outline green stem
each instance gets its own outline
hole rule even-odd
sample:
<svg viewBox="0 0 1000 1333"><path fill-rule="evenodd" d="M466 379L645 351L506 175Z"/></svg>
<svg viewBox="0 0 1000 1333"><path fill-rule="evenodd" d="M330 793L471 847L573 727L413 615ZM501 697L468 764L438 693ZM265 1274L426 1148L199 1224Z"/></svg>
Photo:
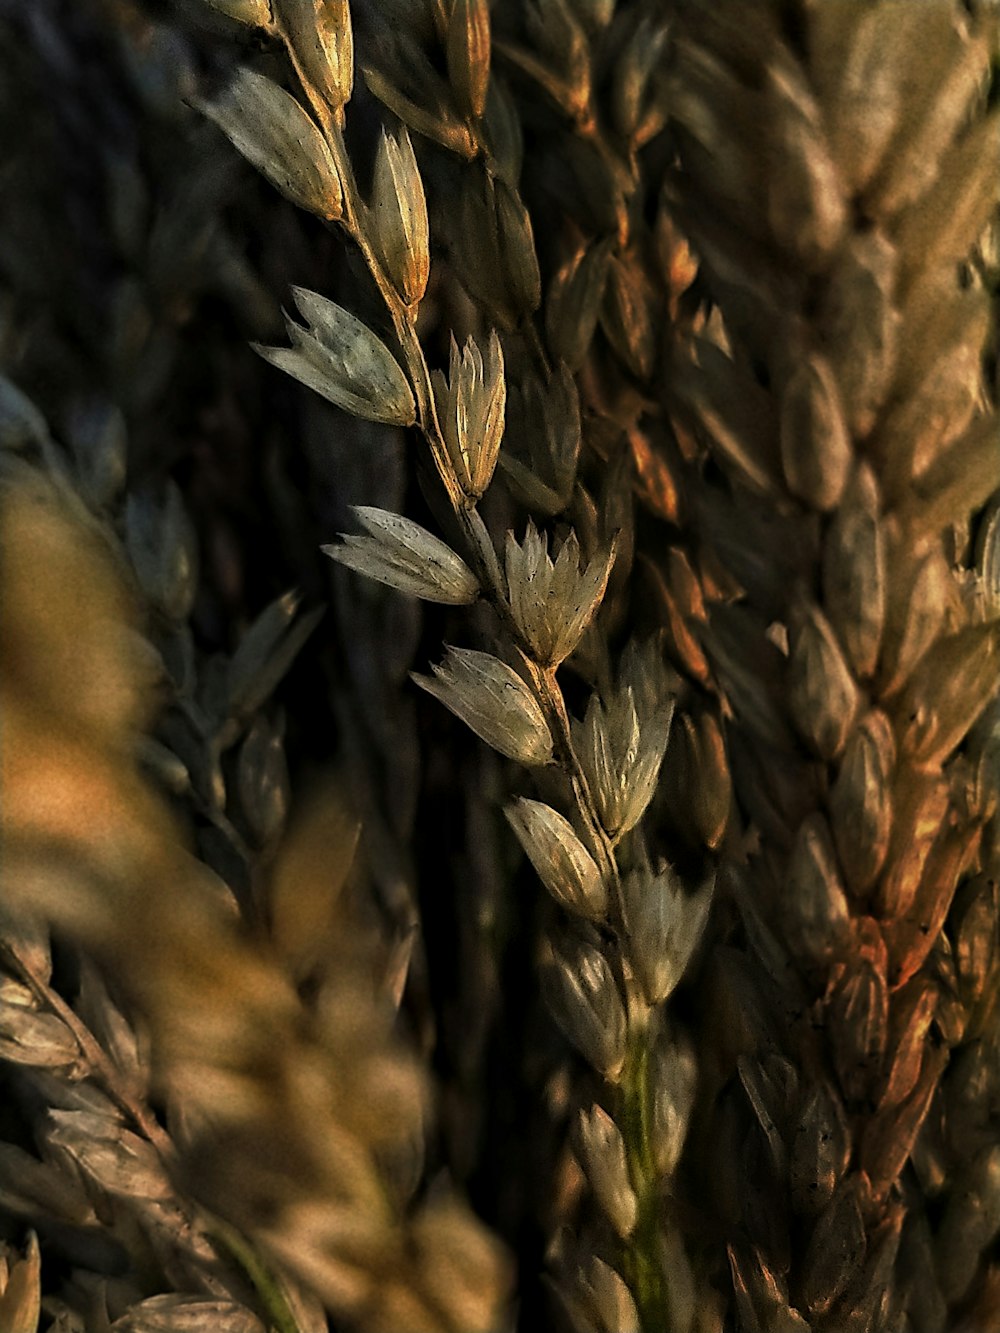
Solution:
<svg viewBox="0 0 1000 1333"><path fill-rule="evenodd" d="M636 1228L623 1251L623 1266L639 1311L642 1333L668 1333L668 1316L662 1267L657 1245L661 1223L657 1183L658 1177L652 1143L652 1111L649 1078L649 1046L645 1029L636 1032L630 1042L621 1084L623 1105L620 1125L624 1140L630 1175L639 1205Z"/></svg>
<svg viewBox="0 0 1000 1333"><path fill-rule="evenodd" d="M278 1278L271 1272L248 1241L229 1224L213 1216L207 1223L206 1231L217 1247L225 1250L243 1271L253 1287L269 1325L269 1333L301 1333L300 1327L289 1305Z"/></svg>

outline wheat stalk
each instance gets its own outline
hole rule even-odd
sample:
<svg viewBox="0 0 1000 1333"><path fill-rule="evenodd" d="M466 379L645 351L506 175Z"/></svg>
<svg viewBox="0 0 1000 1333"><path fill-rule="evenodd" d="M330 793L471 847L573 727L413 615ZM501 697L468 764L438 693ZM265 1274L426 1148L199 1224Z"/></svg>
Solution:
<svg viewBox="0 0 1000 1333"><path fill-rule="evenodd" d="M291 349L260 348L266 358L346 410L371 419L420 427L463 546L462 555L408 519L365 507L356 513L366 532L328 550L334 558L412 595L460 605L482 596L497 617L508 658L457 648L424 684L500 752L531 767L557 765L567 781L572 822L546 803L521 799L509 812L511 824L550 891L576 917L610 926L610 940L576 927L557 942L543 971L554 1012L570 1039L606 1080L622 1133L608 1145L628 1165L622 1184L636 1211L621 1255L645 1324L662 1319L667 1308L660 1244L666 1222L659 1209L661 1182L676 1160L690 1075L660 1069L672 1056L651 1057L661 1019L651 1017L673 989L699 936L702 914L691 909L681 932L683 889L670 872L654 873L637 834L625 841L651 799L667 736L666 684L651 657L631 656L602 699L595 695L577 737L555 674L594 617L614 563L618 537L595 547L586 562L572 529L553 560L546 541L530 524L521 542L508 532L503 569L477 506L493 477L503 432L507 386L499 338L452 347L448 374L429 371L415 325L431 267L428 213L421 176L408 136L382 133L368 202L358 189L342 131L350 91L353 42L347 6L333 8L319 21L296 4L277 6L273 16L315 120L276 86L244 71L206 109L236 144L295 201L342 227L361 252L385 305L402 359L344 308L305 290L293 292L303 324L288 320ZM366 71L370 85L404 120L462 156L483 158L485 177L474 167L463 184L463 218L485 245L490 281L478 280L467 259L460 273L492 318L509 331L521 316L545 382L553 379L530 316L540 297L530 222L517 188L516 164L497 151L499 118L488 113L490 46L488 9L480 4L456 7L436 35L446 44L451 89L436 88L434 109L421 107L382 72ZM631 369L650 374L650 348L632 342L635 328L626 268L617 266L607 318ZM596 1312L615 1290L626 1320L633 1297L614 1270L599 1266L600 1299L588 1278L582 1289ZM569 78L558 94L590 138L595 135L582 90ZM656 1113L680 1118L668 1144L653 1147ZM552 473L563 494L572 491L573 473ZM590 1136L592 1171L601 1171L599 1141ZM571 26L585 56L584 30Z"/></svg>
<svg viewBox="0 0 1000 1333"><path fill-rule="evenodd" d="M990 63L989 28L945 4L917 8L888 4L814 6L794 34L766 4L709 16L685 7L677 39L672 106L680 127L681 168L670 187L678 219L700 256L707 286L725 322L692 342L669 405L680 427L693 430L725 474L725 485L701 486L698 542L715 550L741 588L734 600L710 606L702 641L728 709L736 800L757 829L758 848L727 880L744 926L712 983L719 1015L743 1012L737 1033L714 1027L720 1100L703 1146L717 1152L715 1195L740 1319L745 1328L942 1329L988 1316L992 1147L959 1146L946 1129L946 1090L963 1060L982 1059L991 1040L962 993L954 944L966 921L962 958L997 930L982 836L995 808L995 766L979 720L996 689L997 623L953 531L980 508L1000 481L996 416L981 394L980 363L988 323L985 295L962 287L960 269L995 205L998 120L979 95ZM927 1156L943 1128L967 1194L928 1174ZM948 1221L933 1234L924 1209L942 1187L950 1198ZM979 955L975 985L994 995L993 964ZM860 73L866 59L877 60L877 88ZM931 42L936 61L919 62Z"/></svg>

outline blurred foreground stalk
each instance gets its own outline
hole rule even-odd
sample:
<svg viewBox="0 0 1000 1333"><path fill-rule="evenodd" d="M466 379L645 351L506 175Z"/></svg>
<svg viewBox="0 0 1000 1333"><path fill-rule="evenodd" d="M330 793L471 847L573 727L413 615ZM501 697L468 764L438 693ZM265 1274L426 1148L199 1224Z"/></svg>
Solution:
<svg viewBox="0 0 1000 1333"><path fill-rule="evenodd" d="M60 1147L104 1191L162 1205L177 1183L184 1192L160 1223L183 1249L191 1225L200 1232L202 1249L221 1236L224 1256L244 1254L239 1232L359 1328L490 1329L503 1283L503 1263L494 1245L459 1206L443 1197L405 1217L402 1210L422 1129L425 1093L418 1067L392 1037L393 1006L377 992L372 941L340 893L352 860L354 837L330 794L302 814L271 875L264 907L269 939L241 927L229 891L189 854L164 806L140 778L133 755L135 730L150 705L135 631L112 554L44 476L22 476L2 492L2 746L4 962L11 970L4 994L6 1042L24 1046L23 1062L32 1063L32 1046L47 1039L51 1071L70 1066L106 1085L87 1108L62 1115ZM82 943L105 964L143 1021L153 1051L153 1091L167 1105L169 1133L48 986L47 955L35 921L44 921ZM293 1305L257 1262L244 1264L280 1333L299 1329ZM192 1328L258 1329L250 1313L204 1302L203 1320L188 1297ZM113 1327L144 1329L141 1301ZM238 1232L219 1231L212 1215L226 1219ZM305 1005L295 989L308 983L313 1000ZM305 1303L310 1328L320 1326L318 1313Z"/></svg>

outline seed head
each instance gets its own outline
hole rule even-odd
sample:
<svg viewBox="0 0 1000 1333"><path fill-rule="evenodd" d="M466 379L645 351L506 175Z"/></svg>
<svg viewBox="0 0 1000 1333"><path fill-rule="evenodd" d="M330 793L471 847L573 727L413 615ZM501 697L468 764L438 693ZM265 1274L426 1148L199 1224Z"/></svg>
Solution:
<svg viewBox="0 0 1000 1333"><path fill-rule="evenodd" d="M870 889L886 858L892 825L892 781L895 758L894 736L888 718L879 710L872 710L851 733L830 798L830 817L839 856L849 890L858 896Z"/></svg>
<svg viewBox="0 0 1000 1333"><path fill-rule="evenodd" d="M697 1060L691 1044L677 1036L658 1042L653 1051L650 1070L652 1106L652 1145L658 1172L664 1177L672 1175L680 1158L693 1108L697 1086Z"/></svg>
<svg viewBox="0 0 1000 1333"><path fill-rule="evenodd" d="M860 1204L860 1179L856 1174L845 1180L818 1219L803 1260L802 1281L802 1298L810 1315L819 1316L827 1311L857 1271L865 1255L867 1240Z"/></svg>
<svg viewBox="0 0 1000 1333"><path fill-rule="evenodd" d="M541 303L541 281L530 215L519 193L499 178L495 183L487 178L487 188L493 197L501 272L518 313L526 315L535 311Z"/></svg>
<svg viewBox="0 0 1000 1333"><path fill-rule="evenodd" d="M508 422L507 439L516 440L527 456L527 463L515 457L505 447L499 459L516 497L533 511L551 517L565 510L572 497L581 442L581 423L578 391L572 375L566 366L562 366L545 384L535 376L527 376L512 392L508 404Z"/></svg>
<svg viewBox="0 0 1000 1333"><path fill-rule="evenodd" d="M842 750L852 727L859 702L859 693L839 643L828 621L817 606L802 605L793 609L790 626L789 690L791 711L801 735L823 759L834 759Z"/></svg>
<svg viewBox="0 0 1000 1333"><path fill-rule="evenodd" d="M879 494L874 472L863 462L855 471L845 490L842 502L831 522L823 542L822 571L826 612L854 670L860 677L872 677L876 668L885 618L886 590L885 541L879 506Z"/></svg>
<svg viewBox="0 0 1000 1333"><path fill-rule="evenodd" d="M581 1295L586 1304L588 1314L597 1333L640 1333L640 1319L632 1293L619 1273L608 1264L596 1256L592 1256L581 1276Z"/></svg>
<svg viewBox="0 0 1000 1333"><path fill-rule="evenodd" d="M557 272L550 283L546 301L546 329L549 343L555 355L565 362L570 371L575 372L580 368L592 341L601 309L613 241L607 238L585 248L581 246Z"/></svg>
<svg viewBox="0 0 1000 1333"><path fill-rule="evenodd" d="M865 1098L880 1073L887 1042L888 1018L888 990L884 969L873 960L861 958L850 962L832 988L827 1003L828 1021L833 1061L843 1092L849 1101L859 1103Z"/></svg>
<svg viewBox="0 0 1000 1333"><path fill-rule="evenodd" d="M816 509L823 511L835 509L846 485L852 454L851 443L845 420L838 387L828 362L816 354L803 357L795 367L784 389L781 402L780 436L782 459L787 484L792 493Z"/></svg>
<svg viewBox="0 0 1000 1333"><path fill-rule="evenodd" d="M817 1214L831 1198L838 1183L846 1171L852 1148L848 1121L841 1097L834 1087L821 1079L808 1093L794 1123L791 1138L789 1169L792 1198L797 1209L807 1216Z"/></svg>

